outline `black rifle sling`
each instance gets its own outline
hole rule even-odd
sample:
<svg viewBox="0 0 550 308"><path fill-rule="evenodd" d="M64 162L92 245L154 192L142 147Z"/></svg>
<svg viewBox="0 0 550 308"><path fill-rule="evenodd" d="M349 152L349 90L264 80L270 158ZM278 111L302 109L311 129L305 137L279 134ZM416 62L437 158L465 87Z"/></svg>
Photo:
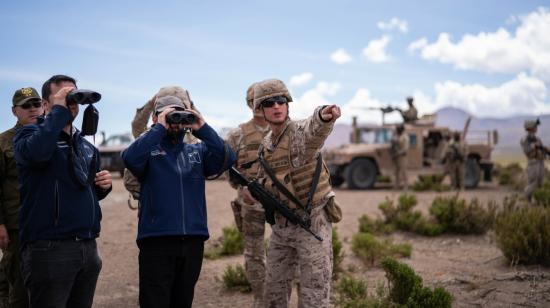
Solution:
<svg viewBox="0 0 550 308"><path fill-rule="evenodd" d="M308 201L306 206L303 205L300 200L295 197L276 177L273 171L267 162L263 157L263 151L261 151L258 160L278 190L290 200L294 203L299 207L305 210L308 215L311 213L312 201L319 180L322 164L321 154L317 158L317 163L314 176L308 197Z"/></svg>
<svg viewBox="0 0 550 308"><path fill-rule="evenodd" d="M319 153L317 157L317 162L316 167L312 181L312 184L308 195L308 199L305 211L309 214L311 213L313 199L320 177L321 170L322 166L322 157L320 153Z"/></svg>

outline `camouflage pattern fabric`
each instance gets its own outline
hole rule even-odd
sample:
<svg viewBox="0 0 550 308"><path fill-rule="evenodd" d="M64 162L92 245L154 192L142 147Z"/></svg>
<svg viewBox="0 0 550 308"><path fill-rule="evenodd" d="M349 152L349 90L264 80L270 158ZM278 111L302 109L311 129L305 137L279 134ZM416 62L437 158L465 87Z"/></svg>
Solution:
<svg viewBox="0 0 550 308"><path fill-rule="evenodd" d="M532 195L535 190L543 185L545 174L544 157L545 159L544 148L541 139L534 134L528 133L525 137L521 139L520 143L525 154L528 159L527 172L527 177L528 183L524 190L524 194L527 199L531 200Z"/></svg>
<svg viewBox="0 0 550 308"><path fill-rule="evenodd" d="M407 135L404 131L401 135L395 134L392 137L391 143L392 145L391 152L392 159L394 166L394 189L401 189L402 187L406 190L408 189L407 166L407 154L409 146L409 140Z"/></svg>
<svg viewBox="0 0 550 308"><path fill-rule="evenodd" d="M410 123L415 121L418 120L418 114L417 110L414 106L410 106L409 109L406 110L401 112L403 119L404 122L406 123Z"/></svg>
<svg viewBox="0 0 550 308"><path fill-rule="evenodd" d="M451 187L458 190L464 190L465 172L465 166L467 150L465 145L460 142L453 141L449 145L446 151L446 155L447 169L450 175L451 181Z"/></svg>
<svg viewBox="0 0 550 308"><path fill-rule="evenodd" d="M289 282L294 276L298 266L300 273L299 303L301 307L330 307L330 286L332 271L332 245L331 241L332 225L328 220L325 209L326 202L335 195L331 190L317 206L313 207L310 217L312 221L312 230L325 239L320 242L301 228L288 222L281 216L276 214L267 255L267 265L265 295L266 307L288 307L288 296L291 292ZM319 116L320 107L315 110L313 115L307 119L299 121L288 120L280 136L273 136L272 132L268 133L262 143L264 151L276 152L282 134L290 134L291 138L288 157L289 161L289 169L300 168L314 161L329 134L333 128L334 122L322 122ZM267 177L264 170L260 168L258 176L263 179ZM273 193L277 193L276 189L269 185L265 187Z"/></svg>

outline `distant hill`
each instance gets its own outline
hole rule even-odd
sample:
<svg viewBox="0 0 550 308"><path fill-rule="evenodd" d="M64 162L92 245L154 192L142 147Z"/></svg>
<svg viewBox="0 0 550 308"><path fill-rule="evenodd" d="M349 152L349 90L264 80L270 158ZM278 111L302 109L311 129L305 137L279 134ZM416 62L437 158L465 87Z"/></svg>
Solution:
<svg viewBox="0 0 550 308"><path fill-rule="evenodd" d="M520 153L519 141L525 133L523 124L526 119L535 119L535 116L517 116L506 118L478 118L473 116L470 126L470 130L497 130L499 135L499 142L494 150L501 153ZM436 124L440 126L447 126L453 130L462 130L466 119L471 115L460 108L446 107L437 111ZM325 143L325 148L335 147L349 143L349 138L351 131L351 125L345 124L336 124L334 130ZM539 118L541 122L541 126L539 126L538 135L543 139L543 143L550 145L550 115L541 115Z"/></svg>

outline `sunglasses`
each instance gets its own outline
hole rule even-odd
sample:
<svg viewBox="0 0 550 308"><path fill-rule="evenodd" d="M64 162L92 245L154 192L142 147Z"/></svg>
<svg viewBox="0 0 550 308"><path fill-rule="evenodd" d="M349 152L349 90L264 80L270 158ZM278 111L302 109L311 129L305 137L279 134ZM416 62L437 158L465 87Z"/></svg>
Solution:
<svg viewBox="0 0 550 308"><path fill-rule="evenodd" d="M261 106L269 108L274 106L275 104L282 105L286 104L288 101L286 97L282 96L276 96L267 99L261 102Z"/></svg>
<svg viewBox="0 0 550 308"><path fill-rule="evenodd" d="M32 102L25 102L24 104L18 105L20 107L25 110L27 110L33 107L36 108L38 108L42 106L42 102L40 101L34 101Z"/></svg>

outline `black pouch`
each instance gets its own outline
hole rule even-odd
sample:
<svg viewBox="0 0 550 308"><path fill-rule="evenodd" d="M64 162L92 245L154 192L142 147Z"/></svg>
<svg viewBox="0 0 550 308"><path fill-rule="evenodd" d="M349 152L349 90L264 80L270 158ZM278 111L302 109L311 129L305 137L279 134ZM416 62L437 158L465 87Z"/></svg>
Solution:
<svg viewBox="0 0 550 308"><path fill-rule="evenodd" d="M83 135L95 135L97 132L99 118L99 114L97 109L92 105L91 104L85 109L83 117L81 133Z"/></svg>

